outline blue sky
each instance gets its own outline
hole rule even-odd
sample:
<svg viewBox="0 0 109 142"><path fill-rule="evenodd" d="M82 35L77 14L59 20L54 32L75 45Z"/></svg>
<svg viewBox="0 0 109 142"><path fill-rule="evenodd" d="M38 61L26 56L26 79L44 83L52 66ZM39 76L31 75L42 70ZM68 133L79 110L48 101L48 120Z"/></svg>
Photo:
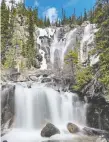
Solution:
<svg viewBox="0 0 109 142"><path fill-rule="evenodd" d="M33 6L31 7L37 6L39 11L39 15L40 17L44 17L45 15L49 17L50 18L54 18L54 19L58 17L59 18L61 18L61 11L62 7L65 9L66 13L67 16L71 16L74 10L75 7L76 11L76 14L77 16L82 15L80 14L84 12L84 8L86 8L88 10L94 6L96 0L25 0L26 6Z"/></svg>

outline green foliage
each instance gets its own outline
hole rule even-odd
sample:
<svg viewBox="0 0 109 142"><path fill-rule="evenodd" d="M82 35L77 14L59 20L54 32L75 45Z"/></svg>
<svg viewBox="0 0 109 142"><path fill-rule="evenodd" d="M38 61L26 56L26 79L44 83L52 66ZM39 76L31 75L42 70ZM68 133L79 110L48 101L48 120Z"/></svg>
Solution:
<svg viewBox="0 0 109 142"><path fill-rule="evenodd" d="M5 0L2 0L1 7L1 52L5 52L6 48L6 46L8 43L8 39L9 25L9 9L7 7L5 3Z"/></svg>
<svg viewBox="0 0 109 142"><path fill-rule="evenodd" d="M10 68L14 68L16 64L15 59L15 49L11 48L7 51L6 50L6 54L5 59L6 57L4 64L4 68L8 68L6 69Z"/></svg>
<svg viewBox="0 0 109 142"><path fill-rule="evenodd" d="M67 64L71 63L75 65L76 64L78 63L78 52L72 50L70 51L69 52L65 57L65 59L64 59L66 64Z"/></svg>
<svg viewBox="0 0 109 142"><path fill-rule="evenodd" d="M83 89L81 88L85 86L83 85L85 85L91 80L93 76L92 75L92 71L90 67L83 68L80 66L79 66L76 71L76 83L73 87L73 89L75 89L77 91Z"/></svg>
<svg viewBox="0 0 109 142"><path fill-rule="evenodd" d="M44 21L44 26L47 27L51 26L50 25L50 21L48 17L47 19L46 15Z"/></svg>
<svg viewBox="0 0 109 142"><path fill-rule="evenodd" d="M34 46L34 33L33 35L34 31L34 22L32 13L32 9L29 9L28 14L28 30L29 34L26 44L26 46L23 46L27 49L26 50L25 49L26 53L24 53L27 58L27 65L29 69L33 64L34 60L36 56L36 54Z"/></svg>
<svg viewBox="0 0 109 142"><path fill-rule="evenodd" d="M99 30L96 35L96 52L98 52L100 57L100 76L99 80L104 84L107 89L109 89L109 1L103 0L98 0L97 3L95 11L95 18L94 20L98 25Z"/></svg>
<svg viewBox="0 0 109 142"><path fill-rule="evenodd" d="M86 9L84 9L84 15L83 20L86 21L87 21L88 18L87 15Z"/></svg>

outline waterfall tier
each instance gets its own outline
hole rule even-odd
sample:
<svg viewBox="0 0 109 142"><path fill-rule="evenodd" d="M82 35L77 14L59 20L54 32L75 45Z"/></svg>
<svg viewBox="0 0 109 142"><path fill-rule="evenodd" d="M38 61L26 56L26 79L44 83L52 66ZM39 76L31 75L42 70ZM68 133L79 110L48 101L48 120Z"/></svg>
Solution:
<svg viewBox="0 0 109 142"><path fill-rule="evenodd" d="M60 93L50 88L35 85L31 88L25 88L21 86L17 86L16 89L15 105L16 107L16 128L27 129L39 129L43 127L47 122L50 122L54 124L54 125L61 126L65 125L69 122L71 122L75 123L79 125L84 125L87 123L85 122L86 110L85 105L81 102L80 102L78 97L77 95L73 93L63 92Z"/></svg>

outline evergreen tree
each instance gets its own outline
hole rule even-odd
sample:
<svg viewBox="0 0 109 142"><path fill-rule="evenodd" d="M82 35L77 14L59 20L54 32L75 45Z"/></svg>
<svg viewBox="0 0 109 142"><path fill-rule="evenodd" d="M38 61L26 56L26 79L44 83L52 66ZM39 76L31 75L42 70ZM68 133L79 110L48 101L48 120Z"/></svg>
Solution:
<svg viewBox="0 0 109 142"><path fill-rule="evenodd" d="M87 13L85 8L84 10L84 14L83 21L87 21Z"/></svg>
<svg viewBox="0 0 109 142"><path fill-rule="evenodd" d="M1 47L2 61L4 61L5 56L5 52L6 52L9 40L9 8L7 8L5 1L6 0L2 0L1 5Z"/></svg>
<svg viewBox="0 0 109 142"><path fill-rule="evenodd" d="M34 33L33 35L34 29L34 22L33 15L31 7L28 11L28 30L29 34L26 46L27 50L26 49L27 54L26 52L27 62L28 69L29 67L30 69L33 64L34 66L34 61L36 56L36 52L34 46Z"/></svg>
<svg viewBox="0 0 109 142"><path fill-rule="evenodd" d="M46 25L48 28L50 26L50 22L49 18L47 18Z"/></svg>
<svg viewBox="0 0 109 142"><path fill-rule="evenodd" d="M33 10L33 14L34 24L37 25L38 23L38 9L36 8L34 9Z"/></svg>
<svg viewBox="0 0 109 142"><path fill-rule="evenodd" d="M100 67L99 65L100 71L100 80L107 88L108 90L109 88L109 5L107 0L97 0L95 11L95 15L94 20L98 25L99 30L96 35L96 52L99 54L100 58Z"/></svg>

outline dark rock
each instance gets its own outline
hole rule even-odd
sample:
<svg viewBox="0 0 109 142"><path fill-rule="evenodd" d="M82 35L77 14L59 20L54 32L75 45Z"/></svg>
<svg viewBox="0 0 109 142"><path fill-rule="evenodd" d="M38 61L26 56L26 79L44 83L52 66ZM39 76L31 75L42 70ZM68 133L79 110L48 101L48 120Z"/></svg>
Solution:
<svg viewBox="0 0 109 142"><path fill-rule="evenodd" d="M91 136L96 135L100 135L107 134L105 135L109 134L107 132L103 130L90 128L88 127L84 127L83 129L83 133L87 135L91 135Z"/></svg>
<svg viewBox="0 0 109 142"><path fill-rule="evenodd" d="M41 82L42 83L51 82L51 78L43 78Z"/></svg>
<svg viewBox="0 0 109 142"><path fill-rule="evenodd" d="M39 70L40 66L40 61L39 63L38 59L34 59L32 63L33 67L38 68Z"/></svg>
<svg viewBox="0 0 109 142"><path fill-rule="evenodd" d="M44 74L43 77L48 77L48 74Z"/></svg>
<svg viewBox="0 0 109 142"><path fill-rule="evenodd" d="M49 123L47 123L45 127L42 129L41 134L42 137L50 137L56 134L60 134L60 133L59 129L54 126L53 124Z"/></svg>
<svg viewBox="0 0 109 142"><path fill-rule="evenodd" d="M27 83L27 87L30 88L31 88L31 83Z"/></svg>
<svg viewBox="0 0 109 142"><path fill-rule="evenodd" d="M3 142L9 142L7 140L3 140Z"/></svg>
<svg viewBox="0 0 109 142"><path fill-rule="evenodd" d="M78 126L72 123L68 123L67 126L68 131L71 133L75 133L79 132L79 130Z"/></svg>
<svg viewBox="0 0 109 142"><path fill-rule="evenodd" d="M15 92L15 86L13 85L6 85L1 92L1 122L2 124L6 123L9 119L11 119L14 114L14 110L15 106L14 106Z"/></svg>
<svg viewBox="0 0 109 142"><path fill-rule="evenodd" d="M109 131L109 104L108 103L102 104L98 104L100 103L95 104L91 103L88 108L87 113L87 122L90 127L102 129L108 131Z"/></svg>
<svg viewBox="0 0 109 142"><path fill-rule="evenodd" d="M36 57L38 60L39 61L41 62L43 59L42 55L39 53L39 55L38 53Z"/></svg>
<svg viewBox="0 0 109 142"><path fill-rule="evenodd" d="M89 104L87 111L87 123L89 127L91 127L104 130L109 131L109 103L107 102L106 101L104 97L106 95L104 94L105 90L104 86L98 81L97 77L93 79L87 84L82 88L81 93L83 97L85 96L87 104L88 102Z"/></svg>

